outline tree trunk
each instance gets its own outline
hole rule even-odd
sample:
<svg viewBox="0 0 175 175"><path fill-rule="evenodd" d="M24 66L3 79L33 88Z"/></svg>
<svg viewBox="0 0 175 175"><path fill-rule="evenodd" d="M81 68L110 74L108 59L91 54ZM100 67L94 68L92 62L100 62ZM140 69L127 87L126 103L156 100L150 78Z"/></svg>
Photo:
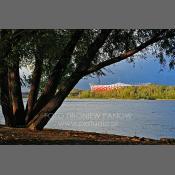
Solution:
<svg viewBox="0 0 175 175"><path fill-rule="evenodd" d="M28 97L28 99L26 107L26 123L28 123L31 119L31 112L35 103L36 103L39 91L40 82L41 78L42 70L43 59L42 54L42 50L38 50L38 52L35 56L35 67L32 77L32 79L30 91Z"/></svg>
<svg viewBox="0 0 175 175"><path fill-rule="evenodd" d="M0 45L0 91L1 89L0 97L0 101L2 109L2 112L4 116L5 120L6 127L7 126L13 127L16 126L16 121L14 116L13 115L12 106L10 97L9 93L8 76L8 70L7 57L11 50L11 43L9 42L8 41L6 37L8 34L8 30L1 30L0 33L1 44Z"/></svg>
<svg viewBox="0 0 175 175"><path fill-rule="evenodd" d="M22 98L21 88L19 72L19 61L17 65L15 65L14 69L9 69L9 60L7 60L10 54L12 49L12 44L13 46L17 43L18 43L25 32L23 29L15 30L8 29L10 30L2 29L4 30L0 30L0 41L1 39L0 46L0 82L1 98L0 103L1 101L2 110L5 120L5 124L8 126L15 127L21 125L19 126L24 125L24 108ZM27 30L26 34L27 33L34 32L31 30ZM13 102L13 107L12 105Z"/></svg>
<svg viewBox="0 0 175 175"><path fill-rule="evenodd" d="M10 97L9 93L8 78L8 72L7 67L6 67L1 64L2 67L1 68L0 79L1 95L1 102L2 110L5 120L5 124L6 126L15 127L16 125L16 119L13 114L13 111Z"/></svg>
<svg viewBox="0 0 175 175"><path fill-rule="evenodd" d="M61 105L67 96L73 88L78 82L81 78L82 78L80 74L74 73L74 75L70 77L66 80L62 81L62 82L59 86L57 94L48 102L46 106L42 108L38 114L28 123L27 127L32 130L42 130L44 127L48 122L53 115Z"/></svg>
<svg viewBox="0 0 175 175"><path fill-rule="evenodd" d="M21 86L19 70L19 60L17 60L12 66L9 70L9 86L12 103L13 110L13 114L16 119L16 125L19 126L24 126L25 124L25 115L23 102L22 95Z"/></svg>

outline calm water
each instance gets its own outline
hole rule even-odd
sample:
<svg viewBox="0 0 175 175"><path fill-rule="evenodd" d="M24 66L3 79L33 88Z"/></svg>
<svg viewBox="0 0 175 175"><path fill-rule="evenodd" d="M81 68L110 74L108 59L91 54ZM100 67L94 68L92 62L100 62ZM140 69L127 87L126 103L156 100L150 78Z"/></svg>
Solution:
<svg viewBox="0 0 175 175"><path fill-rule="evenodd" d="M67 129L85 131L91 131L95 132L122 135L146 137L154 138L167 137L175 137L175 101L166 101L132 100L84 100L75 99L77 100L66 100L61 107L46 126L47 128ZM0 122L4 123L1 111L0 112Z"/></svg>

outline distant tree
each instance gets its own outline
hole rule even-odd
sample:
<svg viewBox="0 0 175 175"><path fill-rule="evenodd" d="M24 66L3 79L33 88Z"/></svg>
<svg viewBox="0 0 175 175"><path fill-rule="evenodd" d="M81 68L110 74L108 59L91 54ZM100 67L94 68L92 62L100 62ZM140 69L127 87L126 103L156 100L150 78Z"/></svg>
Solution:
<svg viewBox="0 0 175 175"><path fill-rule="evenodd" d="M42 130L47 123L63 102L70 92L78 82L82 78L91 74L101 75L105 74L103 68L126 59L131 62L137 57L143 56L146 54L154 54L159 57L161 63L165 63L166 60L164 56L165 55L171 56L170 67L174 68L174 62L175 30L167 30L129 29L131 30L121 29L116 30L106 29L101 30L99 29L84 30L80 29L76 30L21 30L0 30L0 76L1 102L2 110L5 120L5 125L13 127L26 127L33 130ZM21 87L22 79L25 77L20 77L19 68L29 66L32 71L32 75L25 78L30 87L27 104L25 108L24 106L22 96ZM39 91L41 92L39 96Z"/></svg>

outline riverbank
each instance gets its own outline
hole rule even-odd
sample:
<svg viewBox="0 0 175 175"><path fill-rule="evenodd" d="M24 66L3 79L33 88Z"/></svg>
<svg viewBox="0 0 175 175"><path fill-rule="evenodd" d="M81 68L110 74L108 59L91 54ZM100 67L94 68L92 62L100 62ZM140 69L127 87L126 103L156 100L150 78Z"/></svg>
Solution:
<svg viewBox="0 0 175 175"><path fill-rule="evenodd" d="M140 86L135 86L121 87L116 89L108 90L94 90L96 91L86 90L74 89L70 92L69 97L74 98L74 97L81 98L85 98L108 99L133 99L137 100L141 99L150 100L175 100L175 86L169 86L153 84L148 84L150 85Z"/></svg>
<svg viewBox="0 0 175 175"><path fill-rule="evenodd" d="M76 131L66 130L49 129L45 129L42 131L31 131L25 128L12 128L1 125L0 128L0 144L11 145L41 145L39 144L48 145L101 145L160 145L175 144L175 139L161 138L160 140L156 140L148 138L131 137L125 136L116 135L108 134L103 134L91 132Z"/></svg>
<svg viewBox="0 0 175 175"><path fill-rule="evenodd" d="M157 101L175 101L175 99L135 99L133 98L134 99L130 98L123 99L125 98L121 99L123 98L103 98L99 97L101 98L89 97L80 97L82 98L76 97L68 97L65 99L68 99L75 100L73 99L78 100L89 100L87 99L92 100L117 100L115 101L120 100L139 100L137 101L141 100L140 101L144 100Z"/></svg>

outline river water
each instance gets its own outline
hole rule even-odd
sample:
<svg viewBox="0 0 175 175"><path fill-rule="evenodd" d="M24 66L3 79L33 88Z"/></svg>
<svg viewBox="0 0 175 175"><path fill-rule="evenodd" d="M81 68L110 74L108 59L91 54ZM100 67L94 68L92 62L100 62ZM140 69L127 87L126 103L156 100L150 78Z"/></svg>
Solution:
<svg viewBox="0 0 175 175"><path fill-rule="evenodd" d="M56 112L52 118L46 126L47 128L66 129L84 131L89 131L103 133L122 135L134 136L154 138L157 139L163 137L175 137L175 101L169 100L134 100L107 100L71 99L67 99L63 104L60 109ZM0 123L4 124L4 120L2 116L2 112L0 110Z"/></svg>

